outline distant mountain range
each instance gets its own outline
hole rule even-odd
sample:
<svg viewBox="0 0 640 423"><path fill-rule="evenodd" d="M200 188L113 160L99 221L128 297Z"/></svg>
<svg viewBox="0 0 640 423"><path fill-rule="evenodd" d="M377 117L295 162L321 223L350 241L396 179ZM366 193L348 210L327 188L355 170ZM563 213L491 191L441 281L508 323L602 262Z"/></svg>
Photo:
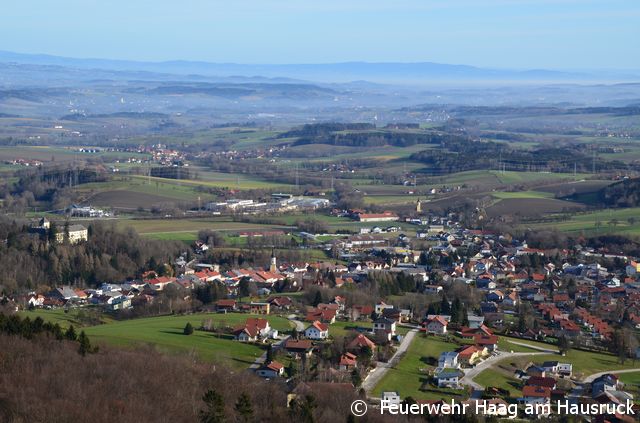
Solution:
<svg viewBox="0 0 640 423"><path fill-rule="evenodd" d="M95 69L115 71L148 72L166 74L229 78L269 78L273 82L292 82L292 79L322 82L340 82L363 81L383 83L423 83L431 81L459 83L464 82L596 82L620 82L640 80L640 71L606 71L588 70L577 72L570 72L540 69L524 70L490 69L464 65L455 65L426 62L414 63L382 63L354 62L323 64L251 64L213 63L193 61L181 61L149 62L105 59L80 59L38 54L24 54L4 51L0 51L0 62L49 66L60 66L81 69Z"/></svg>

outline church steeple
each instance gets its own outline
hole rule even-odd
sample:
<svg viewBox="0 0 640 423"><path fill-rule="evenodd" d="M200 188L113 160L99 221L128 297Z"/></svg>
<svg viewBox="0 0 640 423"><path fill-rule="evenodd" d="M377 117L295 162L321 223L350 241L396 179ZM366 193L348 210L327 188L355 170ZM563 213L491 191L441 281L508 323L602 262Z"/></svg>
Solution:
<svg viewBox="0 0 640 423"><path fill-rule="evenodd" d="M272 249L272 253L271 255L269 271L273 273L276 273L277 271L277 260L276 258L274 249Z"/></svg>

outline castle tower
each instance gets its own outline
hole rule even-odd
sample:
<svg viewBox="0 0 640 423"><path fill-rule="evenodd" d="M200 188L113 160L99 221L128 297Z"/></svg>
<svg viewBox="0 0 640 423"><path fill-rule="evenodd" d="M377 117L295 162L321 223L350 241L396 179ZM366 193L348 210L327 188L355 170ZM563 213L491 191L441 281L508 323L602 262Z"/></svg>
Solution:
<svg viewBox="0 0 640 423"><path fill-rule="evenodd" d="M272 255L271 255L269 271L273 273L276 273L278 269L277 268L277 260L275 256L274 250L272 248Z"/></svg>

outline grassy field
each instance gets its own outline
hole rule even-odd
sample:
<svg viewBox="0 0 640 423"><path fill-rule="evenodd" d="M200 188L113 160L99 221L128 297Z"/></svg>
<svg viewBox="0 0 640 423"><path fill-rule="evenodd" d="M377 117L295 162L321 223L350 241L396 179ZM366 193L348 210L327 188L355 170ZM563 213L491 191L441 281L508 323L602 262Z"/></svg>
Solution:
<svg viewBox="0 0 640 423"><path fill-rule="evenodd" d="M215 334L196 330L192 336L186 336L181 332L188 321L196 328L200 327L203 321L207 319L212 319L216 325L234 326L244 323L248 317L258 317L247 314L234 313L230 314L214 314L208 313L183 316L167 316L136 319L90 327L85 329L93 343L103 343L124 347L148 344L163 352L174 354L181 354L193 352L202 360L216 362L221 361L239 369L248 367L264 351L259 346L237 342L229 337L220 337ZM267 316L272 326L280 330L288 330L292 327L288 320L274 316Z"/></svg>
<svg viewBox="0 0 640 423"><path fill-rule="evenodd" d="M22 317L28 317L32 320L38 317L42 318L45 322L58 323L61 327L65 328L71 325L76 327L86 325L90 316L93 316L91 308L77 309L71 309L67 312L61 308L51 310L37 309L19 312ZM104 315L97 309L101 322L106 323L114 321L109 317Z"/></svg>
<svg viewBox="0 0 640 423"><path fill-rule="evenodd" d="M522 345L517 345L522 344L530 345L534 347L543 348L551 350L557 350L557 347L546 343L527 340L516 339L503 336L500 336L498 344L499 349L503 351L522 352L534 352L539 351L533 348L528 348ZM512 342L518 342L516 344Z"/></svg>
<svg viewBox="0 0 640 423"><path fill-rule="evenodd" d="M137 158L142 159L150 157L148 154L132 153L126 152L110 152L106 151L95 153L83 153L76 150L81 146L75 147L66 147L46 146L22 146L0 147L0 161L19 159L24 159L39 160L44 163L53 162L57 163L78 160L84 160L90 158L100 158L107 162L112 161L129 158ZM13 169L20 169L22 166L12 166ZM83 146L87 148L92 146Z"/></svg>
<svg viewBox="0 0 640 423"><path fill-rule="evenodd" d="M397 391L401 397L411 396L416 399L434 399L451 398L451 392L435 392L431 391L425 392L420 390L423 384L428 378L428 372L434 369L434 366L429 365L426 359L431 358L436 360L442 352L455 350L459 345L445 341L444 339L436 337L425 337L421 335L416 335L406 353L395 367L391 368L388 372L374 389L372 393L373 396L380 396L383 391Z"/></svg>
<svg viewBox="0 0 640 423"><path fill-rule="evenodd" d="M509 391L511 397L517 397L521 390L521 382L513 376L513 373L499 366L493 366L490 370L486 370L482 372L472 380L484 387L496 387Z"/></svg>

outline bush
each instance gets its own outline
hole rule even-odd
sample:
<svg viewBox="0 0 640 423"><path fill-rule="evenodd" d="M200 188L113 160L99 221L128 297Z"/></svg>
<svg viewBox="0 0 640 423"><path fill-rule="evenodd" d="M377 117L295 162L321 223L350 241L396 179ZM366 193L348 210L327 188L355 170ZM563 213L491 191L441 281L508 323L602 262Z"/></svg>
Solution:
<svg viewBox="0 0 640 423"><path fill-rule="evenodd" d="M192 335L194 331L194 329L190 322L186 322L188 323L186 324L183 331L184 335Z"/></svg>

